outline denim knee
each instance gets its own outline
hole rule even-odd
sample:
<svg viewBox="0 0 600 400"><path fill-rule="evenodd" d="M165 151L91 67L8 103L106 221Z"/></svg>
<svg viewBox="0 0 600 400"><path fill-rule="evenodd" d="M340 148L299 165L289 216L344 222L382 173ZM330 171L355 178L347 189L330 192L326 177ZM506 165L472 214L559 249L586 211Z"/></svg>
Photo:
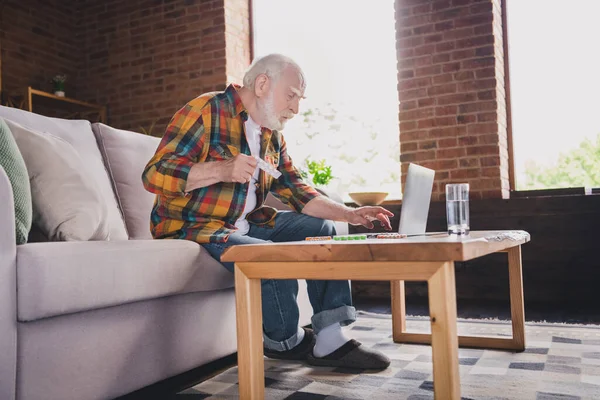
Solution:
<svg viewBox="0 0 600 400"><path fill-rule="evenodd" d="M333 221L314 217L308 220L306 228L307 230L308 236L332 236L336 234L335 225Z"/></svg>
<svg viewBox="0 0 600 400"><path fill-rule="evenodd" d="M329 220L322 220L321 235L319 236L334 236L336 233L335 223L333 221Z"/></svg>

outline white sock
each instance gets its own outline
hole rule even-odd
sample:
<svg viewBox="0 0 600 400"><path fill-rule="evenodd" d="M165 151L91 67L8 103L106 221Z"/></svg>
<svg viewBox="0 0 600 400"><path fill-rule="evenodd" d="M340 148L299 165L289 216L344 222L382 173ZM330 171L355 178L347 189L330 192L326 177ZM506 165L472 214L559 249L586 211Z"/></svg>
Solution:
<svg viewBox="0 0 600 400"><path fill-rule="evenodd" d="M335 323L324 328L317 334L315 346L313 350L313 355L316 357L323 357L333 352L350 340L343 332L339 323Z"/></svg>

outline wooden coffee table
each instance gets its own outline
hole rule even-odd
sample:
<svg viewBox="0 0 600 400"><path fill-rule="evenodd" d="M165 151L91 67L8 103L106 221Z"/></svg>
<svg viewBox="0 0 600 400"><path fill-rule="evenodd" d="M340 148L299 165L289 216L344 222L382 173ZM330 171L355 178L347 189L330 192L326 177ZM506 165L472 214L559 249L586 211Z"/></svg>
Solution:
<svg viewBox="0 0 600 400"><path fill-rule="evenodd" d="M451 237L444 233L400 239L377 239L354 241L296 242L233 246L223 254L222 261L235 262L235 272L239 389L241 399L255 400L264 398L264 363L262 333L261 279L321 279L344 280L391 280L393 333L394 342L432 344L434 389L435 399L460 399L458 346L505 349L521 351L525 348L521 245L529 241L529 235L522 231L476 231L465 237ZM454 262L471 260L494 252L508 252L508 261L513 337L507 338L466 337L457 336L457 321ZM406 333L404 294L404 281L427 281L432 334Z"/></svg>

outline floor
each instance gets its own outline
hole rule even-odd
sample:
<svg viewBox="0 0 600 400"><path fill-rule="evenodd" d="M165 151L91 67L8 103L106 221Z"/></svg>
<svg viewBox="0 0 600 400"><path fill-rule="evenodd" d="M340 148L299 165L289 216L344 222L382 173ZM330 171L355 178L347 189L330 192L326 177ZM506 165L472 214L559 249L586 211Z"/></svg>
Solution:
<svg viewBox="0 0 600 400"><path fill-rule="evenodd" d="M543 321L555 323L588 324L600 324L600 308L591 305L586 309L565 305L558 305L550 306L546 304L536 304L526 303L525 310L526 321L537 322ZM506 320L510 320L510 306L508 302L474 301L459 301L457 305L458 318L475 318L479 319L494 318ZM357 309L377 313L391 314L391 307L388 300L374 299L362 299L353 300ZM406 304L407 315L425 316L429 314L427 301L423 299L409 299Z"/></svg>
<svg viewBox="0 0 600 400"><path fill-rule="evenodd" d="M193 386L218 374L237 364L237 358L235 354L218 361L148 387L126 396L121 397L115 400L168 399L184 389ZM600 324L600 309L577 309L566 306L560 307L556 306L550 307L546 305L526 304L525 316L527 321L580 324ZM468 301L459 301L457 308L459 318L470 318L483 319L487 318L509 320L510 316L510 309L507 303L480 302ZM359 310L375 313L391 314L390 301L373 299L369 300L357 298L354 302L355 307ZM428 306L426 300L409 299L406 305L407 315L422 316L428 315Z"/></svg>

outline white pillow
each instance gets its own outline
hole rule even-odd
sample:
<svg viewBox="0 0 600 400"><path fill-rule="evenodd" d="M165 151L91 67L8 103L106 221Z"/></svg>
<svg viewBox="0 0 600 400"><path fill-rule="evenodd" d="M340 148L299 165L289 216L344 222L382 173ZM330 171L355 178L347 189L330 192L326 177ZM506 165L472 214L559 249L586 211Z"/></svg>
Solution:
<svg viewBox="0 0 600 400"><path fill-rule="evenodd" d="M72 145L62 139L45 132L40 132L18 124L10 120L6 120L27 166L31 187L33 207L33 221L52 241L72 241L107 240L109 235L107 216L108 211L93 177L86 175L83 162Z"/></svg>

